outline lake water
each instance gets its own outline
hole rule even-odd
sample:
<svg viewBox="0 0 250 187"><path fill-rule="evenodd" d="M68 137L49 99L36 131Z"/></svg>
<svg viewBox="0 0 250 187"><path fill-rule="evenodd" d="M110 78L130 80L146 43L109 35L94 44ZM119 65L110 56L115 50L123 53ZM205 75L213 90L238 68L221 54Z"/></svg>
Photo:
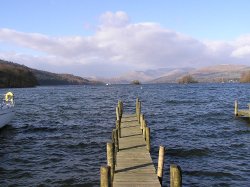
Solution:
<svg viewBox="0 0 250 187"><path fill-rule="evenodd" d="M74 86L42 87L24 89L12 89L16 97L16 115L14 120L0 131L0 186L99 186L99 174L100 166L106 164L106 142L110 141L112 129L115 125L115 109L118 99L124 100L125 113L135 113L135 100L138 96L142 102L142 109L152 133L152 156L156 165L157 160L158 146L163 144L166 148L165 169L163 180L164 186L169 186L169 164L174 163L180 165L183 171L183 186L201 187L220 186L250 186L250 120L236 119L234 115L234 100L239 99L239 108L246 108L250 100L250 84L197 84L189 85L168 84L164 85L148 85ZM1 89L0 94L6 93L7 89Z"/></svg>

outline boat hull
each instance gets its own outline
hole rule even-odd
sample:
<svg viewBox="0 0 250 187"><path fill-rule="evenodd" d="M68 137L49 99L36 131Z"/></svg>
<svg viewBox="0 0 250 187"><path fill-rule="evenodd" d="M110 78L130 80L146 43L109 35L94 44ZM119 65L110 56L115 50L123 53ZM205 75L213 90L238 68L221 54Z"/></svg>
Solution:
<svg viewBox="0 0 250 187"><path fill-rule="evenodd" d="M9 107L11 108L1 109L0 110L0 128L1 128L7 124L13 119L15 114L15 110L14 107Z"/></svg>

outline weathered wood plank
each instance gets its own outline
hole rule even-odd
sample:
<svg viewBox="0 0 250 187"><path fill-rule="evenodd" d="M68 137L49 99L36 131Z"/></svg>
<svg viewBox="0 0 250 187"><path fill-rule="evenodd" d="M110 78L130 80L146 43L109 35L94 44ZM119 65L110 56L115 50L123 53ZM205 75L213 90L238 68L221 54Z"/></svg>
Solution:
<svg viewBox="0 0 250 187"><path fill-rule="evenodd" d="M238 112L238 116L241 117L250 117L250 110L239 110Z"/></svg>

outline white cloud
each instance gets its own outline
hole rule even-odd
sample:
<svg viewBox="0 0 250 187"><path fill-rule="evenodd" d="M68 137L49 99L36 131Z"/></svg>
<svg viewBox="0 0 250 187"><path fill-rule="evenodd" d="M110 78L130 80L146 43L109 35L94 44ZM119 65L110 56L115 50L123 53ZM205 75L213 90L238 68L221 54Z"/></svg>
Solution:
<svg viewBox="0 0 250 187"><path fill-rule="evenodd" d="M235 57L241 58L248 57L249 59L250 55L250 45L245 45L247 46L243 46L238 48L232 52L232 56Z"/></svg>
<svg viewBox="0 0 250 187"><path fill-rule="evenodd" d="M129 18L127 14L125 12L121 11L118 11L114 13L110 12L107 12L100 16L101 26L106 27L122 27L128 24L129 22Z"/></svg>
<svg viewBox="0 0 250 187"><path fill-rule="evenodd" d="M147 22L143 23L130 23L128 15L124 12L120 11L115 13L107 12L100 17L101 22L95 34L91 36L76 36L54 37L36 33L26 33L4 28L0 29L0 58L8 59L34 67L56 67L60 67L60 71L76 71L73 67L78 67L77 71L79 75L86 75L102 74L100 70L111 71L107 74L111 76L117 73L121 73L130 70L141 70L149 68L170 67L184 67L188 66L195 67L199 67L216 64L233 63L239 63L248 64L250 59L250 35L241 36L234 41L201 41L193 38L181 33L163 28L159 24ZM5 43L9 43L14 46L30 49L38 52L39 56L29 53L20 54L18 50L10 55L10 52L1 52L1 46Z"/></svg>
<svg viewBox="0 0 250 187"><path fill-rule="evenodd" d="M250 58L250 34L248 35L240 36L233 44L235 47L231 54L233 58L234 57L243 59L245 58L249 60Z"/></svg>

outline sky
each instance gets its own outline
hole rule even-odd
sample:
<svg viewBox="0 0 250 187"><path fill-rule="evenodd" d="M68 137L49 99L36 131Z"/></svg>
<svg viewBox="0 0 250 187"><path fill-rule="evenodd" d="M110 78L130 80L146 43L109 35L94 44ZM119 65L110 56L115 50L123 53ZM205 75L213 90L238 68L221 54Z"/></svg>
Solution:
<svg viewBox="0 0 250 187"><path fill-rule="evenodd" d="M85 77L114 77L132 71L144 71L150 69L191 67L196 68L222 64L241 64L250 65L250 1L246 0L145 0L73 0L0 0L1 7L0 16L0 59L8 60L34 68L60 73L70 73Z"/></svg>

